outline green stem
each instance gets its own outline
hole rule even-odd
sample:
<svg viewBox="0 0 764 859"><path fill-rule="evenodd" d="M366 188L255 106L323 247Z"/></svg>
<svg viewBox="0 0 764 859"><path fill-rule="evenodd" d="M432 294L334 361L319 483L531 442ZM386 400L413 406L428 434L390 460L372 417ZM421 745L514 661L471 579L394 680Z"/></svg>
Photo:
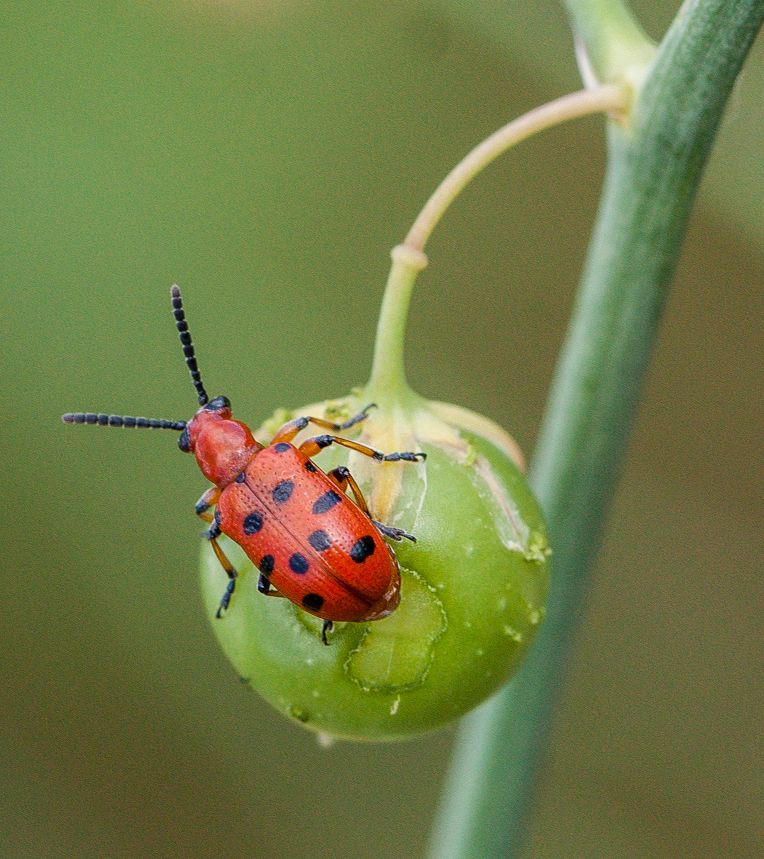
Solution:
<svg viewBox="0 0 764 859"><path fill-rule="evenodd" d="M436 226L458 194L488 165L514 145L542 131L567 121L598 113L610 111L622 115L629 106L631 93L623 86L605 85L570 93L538 107L509 122L480 143L451 170L432 195L416 219L405 239L404 245L423 251L426 243Z"/></svg>
<svg viewBox="0 0 764 859"><path fill-rule="evenodd" d="M627 132L611 125L608 167L603 196L577 304L555 376L530 477L545 510L554 552L553 586L546 622L522 670L501 694L464 720L434 831L431 856L443 859L516 856L519 850L538 763L563 678L575 622L580 615L589 571L600 543L607 508L614 491L658 321L700 177L712 145L727 98L764 15L763 0L692 0L686 3L664 39L634 109L632 128Z"/></svg>
<svg viewBox="0 0 764 859"><path fill-rule="evenodd" d="M404 355L405 326L412 291L418 275L426 266L425 244L450 205L466 186L488 165L511 147L533 135L566 121L609 110L623 119L631 100L631 92L625 86L605 85L568 94L532 110L508 123L471 150L444 179L427 202L409 231L403 244L395 247L391 253L393 262L386 286L377 331L371 376L365 394L373 399L382 399L389 403L412 395L405 378Z"/></svg>
<svg viewBox="0 0 764 859"><path fill-rule="evenodd" d="M655 46L648 38L626 4L618 0L562 0L568 11L579 48L584 50L592 71L598 80L609 82L618 82L631 78L634 70L637 74L655 56Z"/></svg>
<svg viewBox="0 0 764 859"><path fill-rule="evenodd" d="M400 245L391 250L392 264L385 290L377 327L371 375L365 394L373 400L383 400L389 404L410 392L405 375L404 355L406 322L412 293L418 273L425 268L428 262L426 255L418 250Z"/></svg>

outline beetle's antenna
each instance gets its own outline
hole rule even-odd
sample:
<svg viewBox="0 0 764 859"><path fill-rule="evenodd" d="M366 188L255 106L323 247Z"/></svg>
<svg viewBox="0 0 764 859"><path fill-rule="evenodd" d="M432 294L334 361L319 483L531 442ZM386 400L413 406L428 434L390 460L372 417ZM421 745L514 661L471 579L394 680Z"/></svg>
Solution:
<svg viewBox="0 0 764 859"><path fill-rule="evenodd" d="M200 407L206 405L209 399L201 379L200 372L198 368L193 345L185 316L180 289L174 284L171 288L171 301L175 320L187 366L197 393Z"/></svg>
<svg viewBox="0 0 764 859"><path fill-rule="evenodd" d="M103 426L130 428L170 429L177 431L183 431L187 425L185 421L173 421L141 417L122 416L99 413L89 413L77 412L62 415L62 422L73 424L87 424Z"/></svg>

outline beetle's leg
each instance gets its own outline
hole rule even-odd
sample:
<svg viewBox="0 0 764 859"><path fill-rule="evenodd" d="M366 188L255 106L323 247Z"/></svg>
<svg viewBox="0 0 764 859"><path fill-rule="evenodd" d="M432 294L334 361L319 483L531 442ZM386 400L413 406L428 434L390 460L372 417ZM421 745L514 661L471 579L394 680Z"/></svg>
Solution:
<svg viewBox="0 0 764 859"><path fill-rule="evenodd" d="M229 578L228 584L215 615L218 619L222 617L222 612L228 608L234 590L237 573L234 567L221 548L217 540L221 533L216 511L214 516L209 509L216 505L222 491L214 485L204 492L195 505L195 511L198 516L210 524L210 528L204 532L203 536L208 539L217 558Z"/></svg>
<svg viewBox="0 0 764 859"><path fill-rule="evenodd" d="M216 618L220 619L229 606L231 598L236 586L237 572L219 545L218 540L222 532L219 524L217 510L211 525L204 535L209 541L218 560L229 578L229 582L223 595L216 613Z"/></svg>
<svg viewBox="0 0 764 859"><path fill-rule="evenodd" d="M327 638L327 633L333 629L333 622L330 620L324 620L322 627L321 635L321 639L324 645L329 645Z"/></svg>
<svg viewBox="0 0 764 859"><path fill-rule="evenodd" d="M311 423L336 432L346 430L367 418L370 410L377 405L372 403L367 406L359 413L342 423L335 423L322 418L307 416L298 417L282 426L272 438L271 443L291 442L298 433L307 427Z"/></svg>
<svg viewBox="0 0 764 859"><path fill-rule="evenodd" d="M216 505L220 497L221 491L217 486L213 486L204 492L196 503L195 508L196 514L205 521L209 523L213 523L213 515L209 512L211 507Z"/></svg>
<svg viewBox="0 0 764 859"><path fill-rule="evenodd" d="M309 421L314 424L336 432L346 430L366 419L370 410L377 407L375 403L371 403L365 407L357 414L341 423L337 423L322 418L308 417Z"/></svg>
<svg viewBox="0 0 764 859"><path fill-rule="evenodd" d="M281 597L285 596L275 588L264 574L260 574L257 586L259 592L267 596L277 597Z"/></svg>
<svg viewBox="0 0 764 859"><path fill-rule="evenodd" d="M327 434L308 439L299 446L299 451L309 458L314 456L323 449L332 444L338 444L365 455L378 461L400 461L417 462L425 460L427 455L423 452L395 452L386 454L367 445L337 436Z"/></svg>
<svg viewBox="0 0 764 859"><path fill-rule="evenodd" d="M383 523L372 519L373 523L382 534L398 542L405 538L415 543L417 542L416 537L402 529L396 527L384 525Z"/></svg>
<svg viewBox="0 0 764 859"><path fill-rule="evenodd" d="M382 534L394 540L399 541L403 538L416 542L416 538L402 529L386 525L373 519L361 490L349 469L345 466L339 466L326 474L344 493L350 487L358 507L367 515Z"/></svg>
<svg viewBox="0 0 764 859"><path fill-rule="evenodd" d="M328 472L327 475L344 493L350 487L358 507L371 519L371 515L368 506L359 486L346 466L340 466Z"/></svg>

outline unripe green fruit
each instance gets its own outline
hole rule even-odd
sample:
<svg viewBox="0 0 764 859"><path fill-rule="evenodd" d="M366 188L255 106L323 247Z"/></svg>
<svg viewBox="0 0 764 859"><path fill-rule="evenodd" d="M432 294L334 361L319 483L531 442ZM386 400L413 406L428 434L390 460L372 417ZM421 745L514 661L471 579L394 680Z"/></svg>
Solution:
<svg viewBox="0 0 764 859"><path fill-rule="evenodd" d="M428 454L425 464L378 463L333 447L316 458L324 471L346 462L361 484L375 518L414 533L418 543L394 543L402 575L400 605L388 618L366 623L337 623L326 647L320 640L321 622L287 600L265 597L257 591L258 572L237 545L226 539L222 545L240 574L228 614L211 625L238 674L280 711L310 729L333 736L366 740L402 739L430 731L458 718L497 690L515 670L531 642L543 615L548 583L548 550L541 513L516 462L511 440L494 423L457 407L416 399L402 407L378 407L353 436L384 450L423 450ZM209 547L203 547L202 586L206 611L212 619L226 584L225 576ZM296 414L345 418L367 403L361 391L339 402L297 410ZM269 421L259 438L267 439L274 426L291 416L281 412Z"/></svg>

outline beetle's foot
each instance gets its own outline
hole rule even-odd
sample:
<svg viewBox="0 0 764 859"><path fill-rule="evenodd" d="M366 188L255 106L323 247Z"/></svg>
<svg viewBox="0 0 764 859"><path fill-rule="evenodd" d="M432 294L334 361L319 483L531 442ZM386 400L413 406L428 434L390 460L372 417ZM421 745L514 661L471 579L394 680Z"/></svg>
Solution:
<svg viewBox="0 0 764 859"><path fill-rule="evenodd" d="M227 610L231 601L231 597L235 589L236 581L233 577L229 582L225 591L220 601L220 603L215 615L216 619L221 619L223 615Z"/></svg>
<svg viewBox="0 0 764 859"><path fill-rule="evenodd" d="M423 462L427 457L426 452L415 452L407 451L385 454L380 451L376 451L373 455L375 459L379 461L392 462L402 461L411 462Z"/></svg>
<svg viewBox="0 0 764 859"><path fill-rule="evenodd" d="M387 526L375 520L372 520L374 524L383 535L399 542L404 538L405 538L415 543L417 542L416 537L402 529L390 526Z"/></svg>
<svg viewBox="0 0 764 859"><path fill-rule="evenodd" d="M333 629L333 622L330 620L325 620L322 625L321 638L324 645L329 645L327 638L327 633Z"/></svg>

